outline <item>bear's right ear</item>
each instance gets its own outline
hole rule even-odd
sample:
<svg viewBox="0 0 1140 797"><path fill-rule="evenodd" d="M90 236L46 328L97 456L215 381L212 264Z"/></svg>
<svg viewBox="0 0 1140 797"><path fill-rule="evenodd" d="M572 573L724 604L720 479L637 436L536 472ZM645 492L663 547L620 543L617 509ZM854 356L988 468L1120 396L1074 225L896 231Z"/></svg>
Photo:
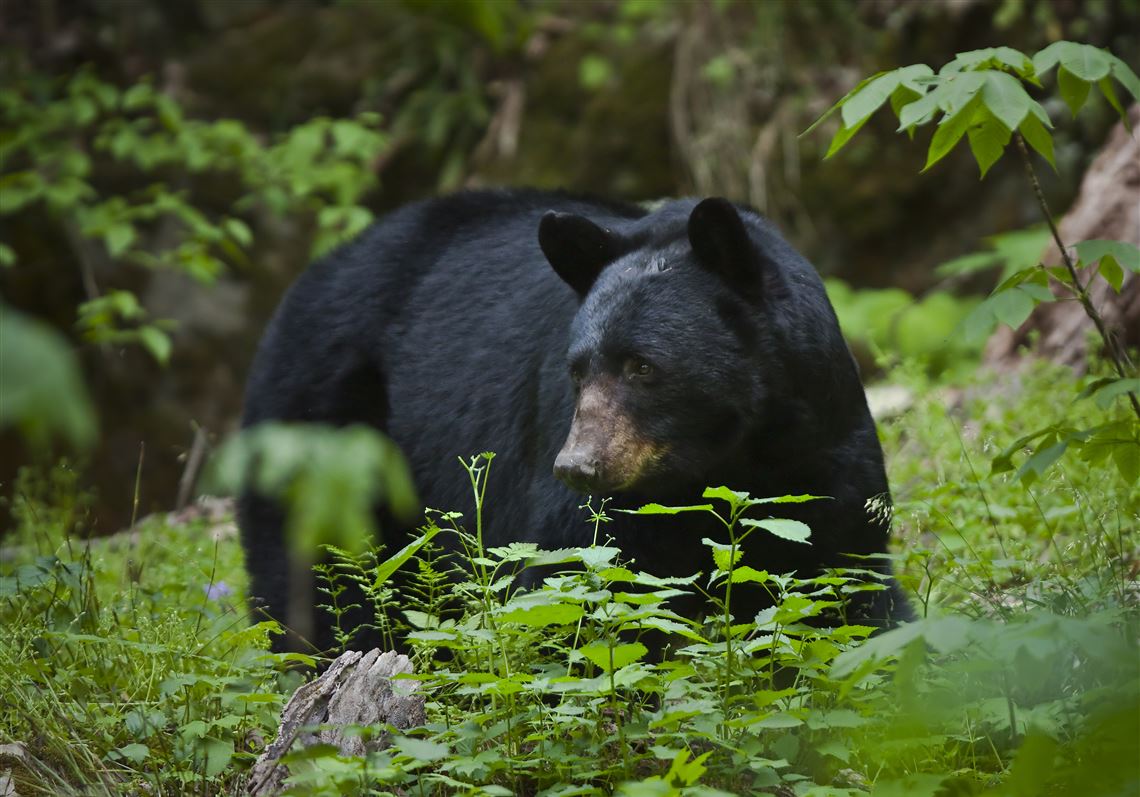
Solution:
<svg viewBox="0 0 1140 797"><path fill-rule="evenodd" d="M624 239L618 234L600 227L584 217L573 214L549 211L541 219L538 232L539 245L556 273L580 295L584 297L604 267L622 255L626 247Z"/></svg>

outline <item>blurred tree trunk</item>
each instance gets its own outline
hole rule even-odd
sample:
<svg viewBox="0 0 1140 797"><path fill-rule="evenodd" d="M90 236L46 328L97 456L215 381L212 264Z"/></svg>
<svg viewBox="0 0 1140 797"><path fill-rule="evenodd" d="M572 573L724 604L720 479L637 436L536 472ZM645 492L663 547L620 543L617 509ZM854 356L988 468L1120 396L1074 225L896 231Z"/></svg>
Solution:
<svg viewBox="0 0 1140 797"><path fill-rule="evenodd" d="M1117 240L1140 246L1140 142L1118 123L1084 176L1077 199L1059 224L1061 239L1070 247L1082 241L1093 239ZM1095 334L1093 324L1076 300L1039 305L1019 329L1000 328L988 342L985 357L987 364L999 367L1011 365L1019 358L1021 349L1032 346L1035 354L1083 371L1087 366L1090 336ZM1109 328L1128 349L1140 346L1140 274L1127 273L1122 290L1118 295L1099 274L1089 289L1090 295ZM1051 243L1042 256L1042 262L1051 266L1062 261L1055 244ZM1133 129L1140 127L1140 105L1135 105L1128 111Z"/></svg>

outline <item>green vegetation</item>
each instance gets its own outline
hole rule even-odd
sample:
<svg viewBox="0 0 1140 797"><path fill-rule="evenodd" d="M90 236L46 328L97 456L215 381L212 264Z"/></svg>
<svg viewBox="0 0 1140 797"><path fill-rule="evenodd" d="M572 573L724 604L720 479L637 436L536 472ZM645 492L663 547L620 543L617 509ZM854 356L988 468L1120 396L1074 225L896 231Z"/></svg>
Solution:
<svg viewBox="0 0 1140 797"><path fill-rule="evenodd" d="M955 385L934 383L912 363L891 372L915 396L913 407L882 426L895 496L900 575L926 619L862 644L870 628L839 624L824 630L804 622L831 608L850 583L840 572L811 582L734 567L732 551L713 548L699 578L664 581L623 566L615 542L606 539L604 513L583 512L599 545L544 554L525 544L482 551L475 519L437 513L428 527L436 535L460 534L471 567L461 585L446 584L437 535L415 553L417 575L402 597L375 595L391 629L407 633L428 700L428 725L397 737L395 747L356 761L322 747L295 758L296 794L378 793L565 794L700 794L774 792L779 786L814 795L898 794L1105 795L1129 793L1140 777L1133 751L1140 740L1137 648L1140 488L1099 464L1066 457L1028 484L1010 472L991 474L989 463L1004 444L1043 423L1081 423L1100 411L1091 401L1057 402L1055 385L1070 373L1043 364L1024 374L1017 387L988 378ZM290 681L278 675L285 658L265 654L266 626L247 628L241 614L240 550L229 521L175 527L156 518L110 540L82 541L84 507L69 470L60 469L49 482L28 480L21 486L19 559L5 566L0 613L6 632L0 690L9 696L0 725L41 763L16 777L27 793L120 793L131 784L158 793L226 793L237 788L253 755L273 732ZM691 623L669 611L667 598L694 589L730 605L732 590L767 589L783 599L761 617ZM509 576L524 566L556 563L578 568L549 577L539 592L514 591ZM706 499L725 518L749 519L748 501L721 489ZM671 633L672 657L655 664L648 631ZM373 584L378 570L357 571L344 551L332 581L360 574ZM495 472L487 458L467 463L475 491Z"/></svg>
<svg viewBox="0 0 1140 797"><path fill-rule="evenodd" d="M219 467L224 481L264 457L260 479L292 500L296 545L334 542L324 593L335 610L346 578L364 584L385 639L407 638L427 701L428 723L395 736L392 746L358 759L321 746L292 754L292 794L392 794L859 795L1124 795L1140 789L1140 591L1140 484L1139 384L1129 354L1105 337L1105 357L1087 377L1041 363L1009 379L967 375L976 342L997 323L1017 324L1056 287L1087 308L1092 266L1116 289L1140 264L1135 248L1108 241L1074 242L1076 256L1053 268L1039 264L1040 232L993 239L993 251L946 264L946 276L1004 264L999 288L977 304L932 293L915 306L900 293L860 294L831 285L841 317L877 350L890 380L911 395L910 406L881 425L894 493L897 568L923 619L880 636L843 618L842 597L863 586L842 570L809 580L737 566L737 545L773 534L811 544L810 529L758 518L757 503L789 497L744 496L714 484L700 507L647 507L643 513L716 512L732 535L687 579L661 579L634 569L606 533L606 505L585 507L595 545L546 553L524 543L485 550L477 516L432 512L420 538L393 558L357 547L374 493L405 500L411 491L386 443L366 431L265 430L230 447ZM313 657L267 653L271 624L246 625L240 548L228 518L146 519L116 537L90 540L90 501L66 462L44 473L27 469L16 486L0 572L0 773L22 794L234 794L275 728L279 709ZM36 205L113 255L207 279L242 260L250 237L241 200L207 216L162 179L165 166L231 173L250 202L309 217L333 236L358 230L369 217L357 200L370 184L363 163L386 145L372 118L312 121L268 144L232 122L194 122L145 83L122 93L83 72L69 80L5 89L0 104L25 132L0 148L6 213ZM1061 41L1030 58L1007 47L962 54L938 73L920 65L870 77L839 102L834 154L888 101L905 131L942 117L929 149L928 167L967 140L983 174L1016 141L1037 189L1028 146L1053 163L1048 115L1024 89L1056 66L1060 97L1076 114L1096 87L1118 111L1117 84L1137 96L1136 75L1106 52ZM0 306L0 355L17 376L0 385L0 425L16 427L38 452L56 437L82 448L97 432L72 357L54 333ZM103 292L76 310L80 330L92 342L135 342L162 362L170 351L164 327L126 289ZM127 171L132 190L104 196L87 181L93 163L70 143L81 138ZM754 618L733 616L733 592L766 589L778 603ZM141 241L152 223L169 217L180 232L160 261ZM468 22L505 48L518 46L507 18L482 13ZM668 600L693 591L710 598L709 617L697 623L672 612ZM494 469L490 455L464 462L478 504ZM518 592L513 577L525 567L548 567L541 589ZM580 81L593 87L611 78L605 60L581 61ZM975 343L936 345L956 325L975 335ZM728 60L706 64L710 79L727 81L735 66ZM441 542L450 536L465 563L455 574ZM386 577L403 561L414 575L397 589ZM659 662L652 652L665 638L671 655Z"/></svg>

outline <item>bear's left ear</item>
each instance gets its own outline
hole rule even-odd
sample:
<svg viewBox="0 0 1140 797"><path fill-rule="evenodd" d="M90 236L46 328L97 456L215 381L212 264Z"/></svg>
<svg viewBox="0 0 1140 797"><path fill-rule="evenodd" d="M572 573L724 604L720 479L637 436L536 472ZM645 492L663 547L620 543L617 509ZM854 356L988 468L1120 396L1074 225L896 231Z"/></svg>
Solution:
<svg viewBox="0 0 1140 797"><path fill-rule="evenodd" d="M703 200L695 206L690 215L687 230L691 246L699 262L706 268L720 275L733 284L741 286L758 284L761 276L756 253L743 221L734 205L726 199L716 197Z"/></svg>
<svg viewBox="0 0 1140 797"><path fill-rule="evenodd" d="M538 238L541 249L557 274L581 296L585 296L604 267L622 255L627 248L625 240L621 235L602 228L582 216L568 213L549 211L542 218L539 225Z"/></svg>

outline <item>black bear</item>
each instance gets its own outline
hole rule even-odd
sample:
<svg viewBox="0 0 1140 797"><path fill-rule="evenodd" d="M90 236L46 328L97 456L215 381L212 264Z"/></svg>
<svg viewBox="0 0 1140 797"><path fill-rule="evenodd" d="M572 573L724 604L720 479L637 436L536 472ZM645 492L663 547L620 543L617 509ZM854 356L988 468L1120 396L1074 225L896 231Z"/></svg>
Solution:
<svg viewBox="0 0 1140 797"><path fill-rule="evenodd" d="M811 493L829 500L769 506L773 515L801 520L812 528L810 545L754 534L743 561L759 569L810 575L832 566L864 567L887 573L888 518L867 502L890 506L882 453L857 370L816 270L758 214L719 198L670 201L654 209L539 191L503 190L462 193L412 204L388 215L352 242L311 267L287 293L263 338L248 385L244 425L273 420L372 424L403 449L424 505L471 513L470 485L455 458L491 449L497 453L486 497L484 538L488 545L530 540L548 548L589 544L593 532L580 508L583 493L614 496L609 508L698 503L703 487L723 485L759 496ZM695 515L642 517L612 513L606 531L639 567L659 575L688 575L711 564L701 538L717 532ZM254 597L277 619L285 619L291 591L279 510L249 493L240 502L239 517ZM895 582L885 590L857 593L849 614L881 625L910 616ZM765 604L761 589L740 595L734 614L746 619Z"/></svg>

